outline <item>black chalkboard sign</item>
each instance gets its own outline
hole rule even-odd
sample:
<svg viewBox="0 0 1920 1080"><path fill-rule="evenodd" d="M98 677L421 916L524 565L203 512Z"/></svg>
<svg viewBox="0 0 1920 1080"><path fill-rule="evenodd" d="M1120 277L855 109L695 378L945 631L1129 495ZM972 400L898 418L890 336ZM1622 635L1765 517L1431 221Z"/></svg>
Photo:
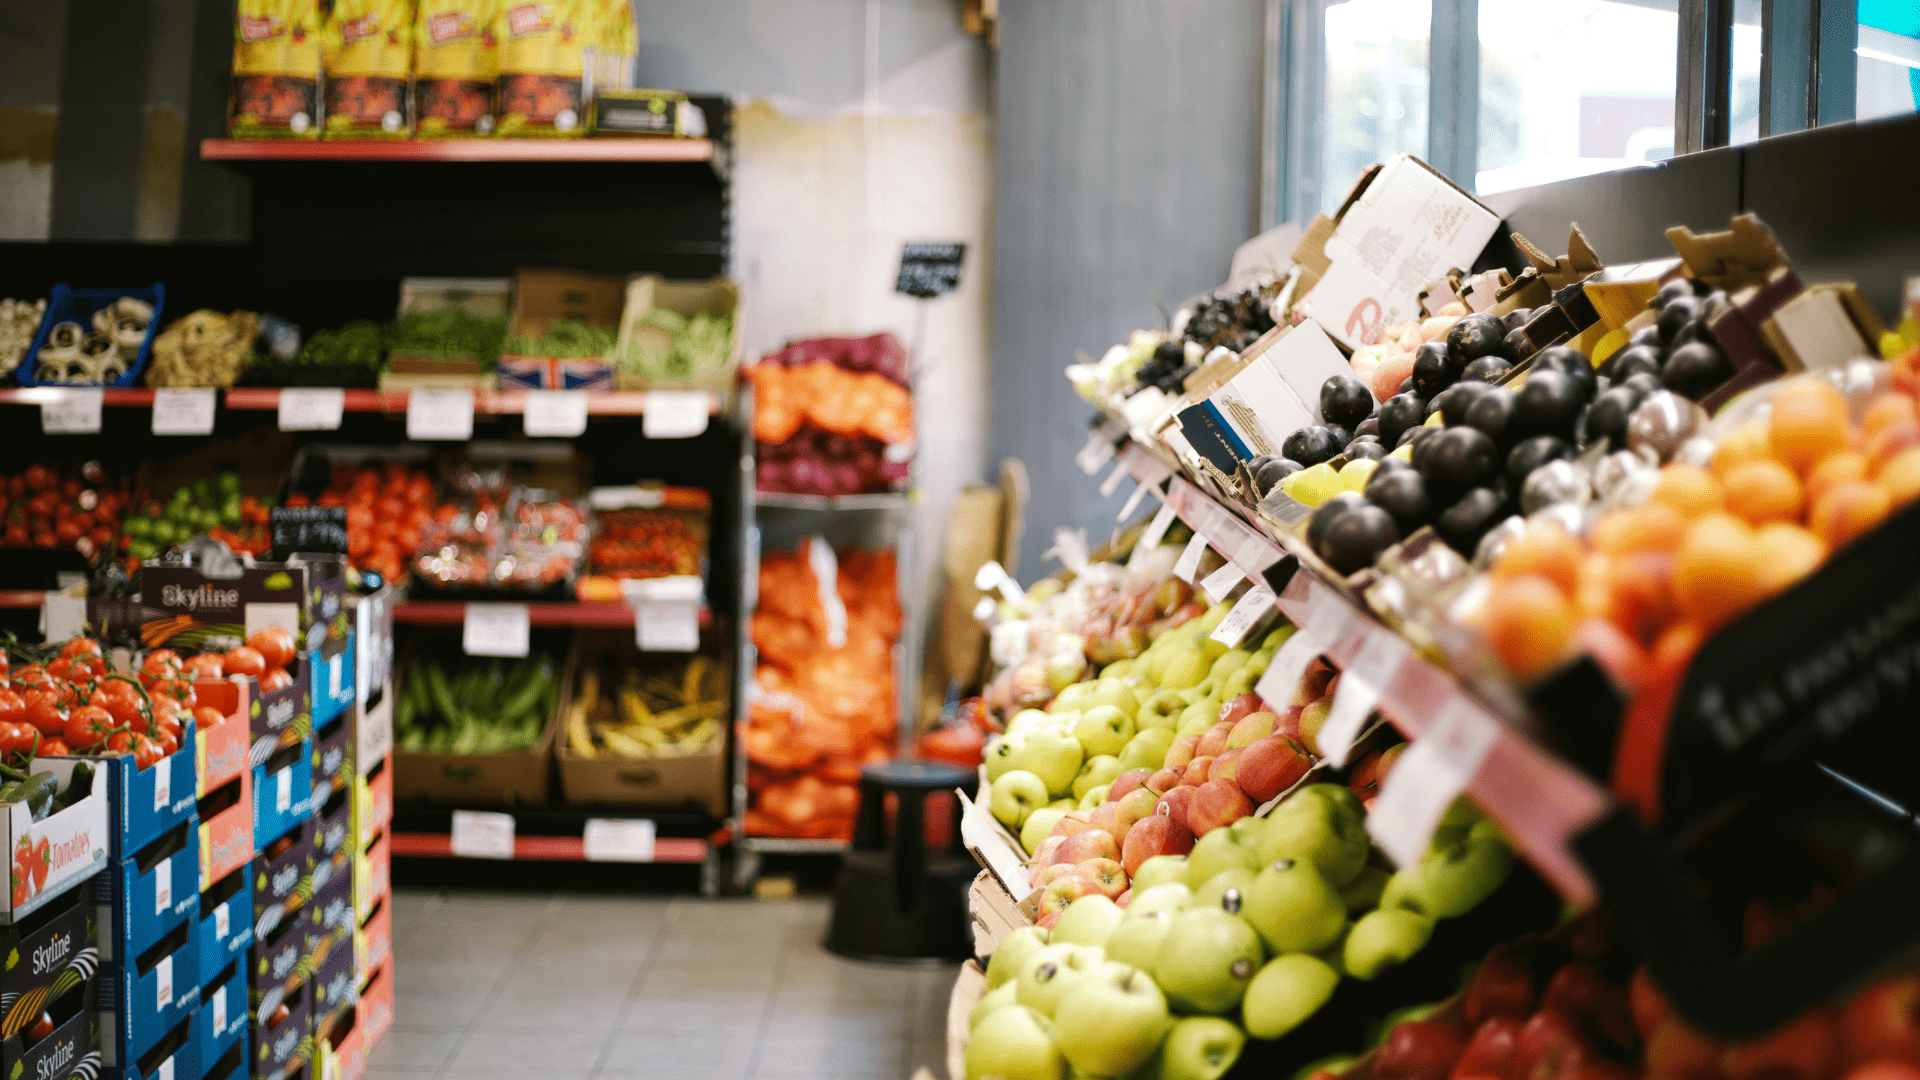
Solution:
<svg viewBox="0 0 1920 1080"><path fill-rule="evenodd" d="M344 507L309 506L305 507L277 507L270 511L269 525L275 559L283 559L295 552L346 554L348 550L347 513Z"/></svg>
<svg viewBox="0 0 1920 1080"><path fill-rule="evenodd" d="M965 248L963 243L907 243L903 247L896 288L897 292L924 299L950 293L958 287Z"/></svg>

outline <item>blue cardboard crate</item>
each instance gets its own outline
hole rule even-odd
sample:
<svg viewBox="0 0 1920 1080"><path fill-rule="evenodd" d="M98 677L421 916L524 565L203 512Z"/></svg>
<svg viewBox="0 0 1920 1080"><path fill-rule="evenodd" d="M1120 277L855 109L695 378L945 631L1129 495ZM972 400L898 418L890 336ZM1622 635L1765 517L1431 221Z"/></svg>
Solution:
<svg viewBox="0 0 1920 1080"><path fill-rule="evenodd" d="M248 1030L243 1027L239 1040L226 1049L219 1058L210 1062L202 1060L201 1080L247 1080L250 1075L250 1044Z"/></svg>
<svg viewBox="0 0 1920 1080"><path fill-rule="evenodd" d="M99 385L122 388L134 386L149 356L152 344L164 317L165 285L156 282L149 288L116 289L78 288L62 283L52 286L46 312L37 331L30 350L15 372L22 386L58 385ZM139 299L152 305L153 311L138 353L122 376L102 383L71 383L49 382L38 378L37 371L41 353L54 328L65 322L73 322L80 325L83 336L93 331L92 320L94 314L124 297Z"/></svg>
<svg viewBox="0 0 1920 1080"><path fill-rule="evenodd" d="M252 862L248 862L201 893L199 919L200 970L203 987L230 964L238 960L244 975L248 947L252 944L254 932L253 881Z"/></svg>
<svg viewBox="0 0 1920 1080"><path fill-rule="evenodd" d="M197 821L191 818L159 837L129 858L117 862L95 877L91 885L99 920L99 944L104 962L117 964L137 956L184 921L194 920L199 914L198 868L199 844ZM197 956L192 966L198 976Z"/></svg>
<svg viewBox="0 0 1920 1080"><path fill-rule="evenodd" d="M312 725L316 731L354 703L356 698L355 686L356 670L353 638L349 635L341 652L329 657L321 658L317 652L311 668Z"/></svg>
<svg viewBox="0 0 1920 1080"><path fill-rule="evenodd" d="M153 945L122 963L103 963L98 980L100 1035L104 1064L110 1067L133 1066L187 1021L200 1002L198 920L187 919Z"/></svg>
<svg viewBox="0 0 1920 1080"><path fill-rule="evenodd" d="M273 839L283 835L310 816L313 793L312 738L310 732L297 743L276 749L253 767L253 832L256 844L263 847Z"/></svg>
<svg viewBox="0 0 1920 1080"><path fill-rule="evenodd" d="M102 1074L104 1080L181 1080L202 1075L202 1065L194 1032L194 1018L188 1015L150 1049L136 1059L106 1068Z"/></svg>
<svg viewBox="0 0 1920 1080"><path fill-rule="evenodd" d="M179 749L146 769L139 769L131 753L101 756L87 755L100 771L94 783L104 786L108 794L110 858L121 861L149 844L152 840L195 814L197 794L196 725L190 720L183 724Z"/></svg>
<svg viewBox="0 0 1920 1080"><path fill-rule="evenodd" d="M207 1065L217 1063L235 1044L244 1044L247 1031L252 1025L252 1014L249 1007L246 964L243 958L216 973L216 978L202 987L201 1002L193 1017L193 1039L199 1061Z"/></svg>

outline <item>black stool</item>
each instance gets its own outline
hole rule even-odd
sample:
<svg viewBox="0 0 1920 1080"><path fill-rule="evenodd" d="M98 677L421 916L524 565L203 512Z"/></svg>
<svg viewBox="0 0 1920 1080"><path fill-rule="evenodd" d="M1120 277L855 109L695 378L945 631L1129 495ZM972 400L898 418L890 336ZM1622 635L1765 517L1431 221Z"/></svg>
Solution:
<svg viewBox="0 0 1920 1080"><path fill-rule="evenodd" d="M868 767L862 770L860 809L852 845L843 855L832 919L825 944L829 950L848 957L873 960L963 959L973 953L966 912L966 891L979 869L960 841L960 806L955 803L949 852L930 856L926 846L924 801L931 793L961 788L971 796L977 789L977 772L946 763L921 760L902 760ZM895 795L896 809L890 838L885 827L887 793Z"/></svg>

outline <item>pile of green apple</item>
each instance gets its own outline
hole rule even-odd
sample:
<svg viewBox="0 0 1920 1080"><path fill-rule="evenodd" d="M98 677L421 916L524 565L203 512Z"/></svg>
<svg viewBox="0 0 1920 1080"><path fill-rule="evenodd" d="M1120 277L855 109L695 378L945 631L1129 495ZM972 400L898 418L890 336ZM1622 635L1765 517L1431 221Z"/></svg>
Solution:
<svg viewBox="0 0 1920 1080"><path fill-rule="evenodd" d="M1077 896L1059 913L1051 928L1025 927L1003 938L987 965L989 990L972 1011L966 1057L967 1079L1060 1080L1068 1074L1167 1080L1214 1080L1231 1068L1247 1038L1278 1039L1305 1021L1330 998L1342 978L1375 979L1424 948L1437 920L1469 912L1501 885L1512 866L1513 852L1496 828L1463 801L1447 812L1422 862L1390 872L1368 841L1358 797L1337 784L1311 784L1296 790L1267 817L1243 817L1200 838L1187 855L1156 855L1138 866L1124 906L1100 892Z"/></svg>

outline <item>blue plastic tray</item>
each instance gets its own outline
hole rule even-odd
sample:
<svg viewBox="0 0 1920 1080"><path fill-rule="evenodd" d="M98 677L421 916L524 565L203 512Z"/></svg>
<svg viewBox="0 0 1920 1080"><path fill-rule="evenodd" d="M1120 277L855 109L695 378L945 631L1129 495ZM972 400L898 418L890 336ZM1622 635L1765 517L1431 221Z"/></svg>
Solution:
<svg viewBox="0 0 1920 1080"><path fill-rule="evenodd" d="M133 387L146 363L164 314L164 285L157 282L145 289L88 289L59 284L53 286L45 315L36 333L32 347L15 372L22 386L75 385L101 385L118 388ZM38 380L35 376L40 352L53 327L68 321L79 323L84 330L90 330L93 314L123 297L133 297L152 304L154 311L139 352L125 374L119 378L103 384L51 383Z"/></svg>

